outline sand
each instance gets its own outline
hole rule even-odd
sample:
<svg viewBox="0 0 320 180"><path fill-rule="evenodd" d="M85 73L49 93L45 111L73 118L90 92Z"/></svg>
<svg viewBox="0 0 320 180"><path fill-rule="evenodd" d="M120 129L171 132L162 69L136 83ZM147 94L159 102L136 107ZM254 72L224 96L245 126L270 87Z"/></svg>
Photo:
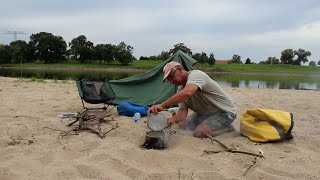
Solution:
<svg viewBox="0 0 320 180"><path fill-rule="evenodd" d="M63 112L79 112L83 109L74 81L52 81L40 82L23 79L0 77L0 179L4 180L9 179L193 179L320 179L320 127L319 123L320 111L320 91L261 89L250 89L230 88L225 90L235 99L238 116L234 123L236 131L215 137L220 141L229 146L236 147L240 150L256 153L263 151L265 158L258 158L253 166L248 170L249 166L253 164L255 157L249 155L226 152L222 152L215 154L204 154L204 150L222 150L221 146L216 143L211 143L210 139L201 139L195 138L188 132L179 130L175 125L172 129L177 133L171 136L167 148L163 150L147 150L139 148L144 141L145 133L149 130L144 122L146 118L135 124L130 117L118 116L114 107L113 109L115 122L121 127L109 132L103 140L95 134L88 132L81 132L77 135L70 135L59 138L60 130L65 131L69 129L66 125L70 122L70 119L62 119L57 116ZM278 143L255 143L240 134L239 128L241 115L245 110L253 108L266 108L292 112L294 116L295 124L293 131L294 138L289 141Z"/></svg>

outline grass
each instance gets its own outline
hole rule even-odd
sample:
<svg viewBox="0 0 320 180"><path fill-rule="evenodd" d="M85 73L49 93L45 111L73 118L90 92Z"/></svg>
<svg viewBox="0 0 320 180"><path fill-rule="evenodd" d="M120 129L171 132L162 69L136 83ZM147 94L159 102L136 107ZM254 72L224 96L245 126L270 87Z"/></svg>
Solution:
<svg viewBox="0 0 320 180"><path fill-rule="evenodd" d="M249 72L258 73L309 73L320 73L320 67L315 66L309 67L311 66L301 66L281 64L216 64L212 66L206 64L200 63L195 66L197 66L204 71L211 72L222 72L245 73L251 73ZM159 60L136 60L131 63L127 66L122 66L117 60L109 64L102 62L100 65L99 61L93 61L90 63L79 63L73 60L70 60L65 62L57 64L32 63L27 63L22 65L23 68L26 67L60 68L68 68L72 67L81 68L122 68L145 69L149 69L153 68L163 62ZM14 67L19 68L22 66L19 64L0 64L0 67Z"/></svg>
<svg viewBox="0 0 320 180"><path fill-rule="evenodd" d="M43 83L46 83L45 79L39 79L35 77L33 77L29 80L32 81Z"/></svg>
<svg viewBox="0 0 320 180"><path fill-rule="evenodd" d="M240 64L217 64L213 66L210 66L206 64L201 64L201 66L209 70L207 71L213 71L217 70L229 72L253 72L257 73L261 72L264 73L268 72L273 73L288 73L292 72L297 73L320 73L320 67L301 66L282 64Z"/></svg>
<svg viewBox="0 0 320 180"><path fill-rule="evenodd" d="M12 146L20 144L22 139L20 136L16 136L15 138L15 136L11 136L8 142L6 143L10 146Z"/></svg>
<svg viewBox="0 0 320 180"><path fill-rule="evenodd" d="M122 65L122 64L117 61L115 61L109 64L105 62L100 63L99 61L93 61L89 63L80 63L76 61L72 60L71 60L59 63L46 64L37 62L35 63L26 63L22 65L24 67L50 67L65 68L70 67L89 68L139 68L137 69L143 68L141 69L148 68L146 69L152 68L161 63L163 61L152 61L154 60L149 61L143 60L145 61L134 61L127 66ZM20 68L21 66L20 64L0 64L0 67L15 67Z"/></svg>

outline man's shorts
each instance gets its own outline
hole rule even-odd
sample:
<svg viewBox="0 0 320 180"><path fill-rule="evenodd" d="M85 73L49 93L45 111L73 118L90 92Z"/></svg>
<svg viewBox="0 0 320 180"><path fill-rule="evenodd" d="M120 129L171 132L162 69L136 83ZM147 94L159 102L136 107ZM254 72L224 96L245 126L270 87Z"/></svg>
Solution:
<svg viewBox="0 0 320 180"><path fill-rule="evenodd" d="M191 129L195 129L197 126L203 122L211 129L215 131L218 130L228 127L236 118L236 114L229 112L215 112L217 113L202 115L195 113L192 114L187 117L187 126L191 128Z"/></svg>

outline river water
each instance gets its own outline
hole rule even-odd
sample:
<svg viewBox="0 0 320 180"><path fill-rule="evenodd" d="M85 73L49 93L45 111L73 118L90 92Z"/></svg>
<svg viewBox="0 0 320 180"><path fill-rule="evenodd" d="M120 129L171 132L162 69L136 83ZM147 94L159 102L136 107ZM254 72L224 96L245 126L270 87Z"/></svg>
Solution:
<svg viewBox="0 0 320 180"><path fill-rule="evenodd" d="M305 75L283 74L269 74L271 75L261 74L214 74L208 73L209 76L217 82L223 87L255 88L283 89L309 89L320 90L320 74L314 75ZM72 80L83 78L87 78L99 80L103 81L107 80L120 79L138 74L144 72L127 72L119 71L115 72L105 71L98 70L100 71L76 70L60 70L36 69L4 68L0 68L0 76L11 77L35 78L40 79Z"/></svg>

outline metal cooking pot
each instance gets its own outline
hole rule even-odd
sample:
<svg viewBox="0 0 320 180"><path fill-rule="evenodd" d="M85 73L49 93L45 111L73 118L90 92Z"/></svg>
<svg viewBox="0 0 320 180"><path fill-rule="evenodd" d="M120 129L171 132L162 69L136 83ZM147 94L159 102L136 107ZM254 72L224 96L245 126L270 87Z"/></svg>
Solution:
<svg viewBox="0 0 320 180"><path fill-rule="evenodd" d="M150 149L164 149L167 145L169 140L169 136L176 133L175 132L170 130L172 129L166 128L161 131L150 131L146 132L145 142L143 146L144 147Z"/></svg>
<svg viewBox="0 0 320 180"><path fill-rule="evenodd" d="M151 114L148 116L147 123L148 128L153 131L161 131L167 127L167 119L163 113L161 112L157 113L159 114Z"/></svg>

